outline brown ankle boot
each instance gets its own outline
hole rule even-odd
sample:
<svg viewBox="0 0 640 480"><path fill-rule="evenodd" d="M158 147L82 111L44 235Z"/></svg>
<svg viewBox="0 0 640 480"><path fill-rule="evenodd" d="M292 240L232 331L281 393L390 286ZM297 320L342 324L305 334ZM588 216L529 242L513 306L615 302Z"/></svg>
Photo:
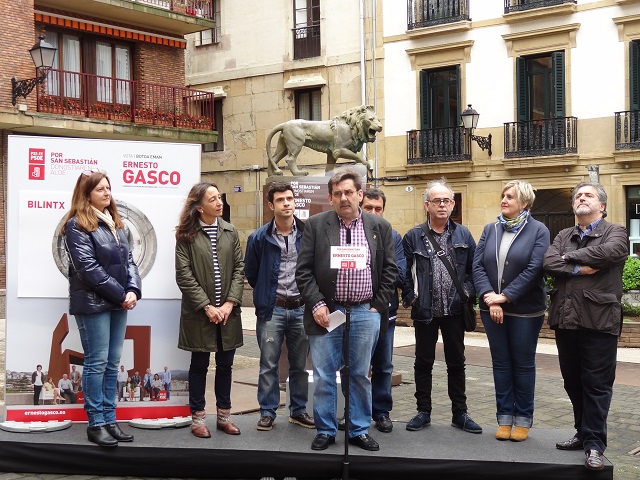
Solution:
<svg viewBox="0 0 640 480"><path fill-rule="evenodd" d="M231 420L229 416L230 412L230 409L225 409L217 408L217 429L223 431L227 434L232 435L238 435L241 433L239 429Z"/></svg>
<svg viewBox="0 0 640 480"><path fill-rule="evenodd" d="M496 433L496 439L501 440L508 440L511 436L512 426L510 425L500 425Z"/></svg>
<svg viewBox="0 0 640 480"><path fill-rule="evenodd" d="M197 437L202 438L210 438L211 436L210 430L208 428L205 423L205 419L206 415L204 410L193 413L192 418L191 430L193 434Z"/></svg>
<svg viewBox="0 0 640 480"><path fill-rule="evenodd" d="M524 441L526 440L528 436L529 428L520 426L515 426L511 434L510 439L512 441L517 442Z"/></svg>

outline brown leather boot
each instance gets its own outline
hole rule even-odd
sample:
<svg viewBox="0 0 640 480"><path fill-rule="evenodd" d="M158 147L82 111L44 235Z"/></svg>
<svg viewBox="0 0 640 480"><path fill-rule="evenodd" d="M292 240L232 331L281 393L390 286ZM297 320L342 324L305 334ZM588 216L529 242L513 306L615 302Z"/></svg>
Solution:
<svg viewBox="0 0 640 480"><path fill-rule="evenodd" d="M496 439L501 440L508 440L511 436L512 426L510 425L500 425L496 433Z"/></svg>
<svg viewBox="0 0 640 480"><path fill-rule="evenodd" d="M197 437L202 438L210 438L211 436L210 431L206 425L205 420L206 415L204 410L195 412L192 416L191 432Z"/></svg>
<svg viewBox="0 0 640 480"><path fill-rule="evenodd" d="M241 433L239 429L231 420L229 416L230 412L230 409L225 409L217 408L217 429L223 431L227 434L232 435L238 435Z"/></svg>
<svg viewBox="0 0 640 480"><path fill-rule="evenodd" d="M512 441L516 442L525 441L528 437L529 428L520 426L515 426L511 434L510 439Z"/></svg>

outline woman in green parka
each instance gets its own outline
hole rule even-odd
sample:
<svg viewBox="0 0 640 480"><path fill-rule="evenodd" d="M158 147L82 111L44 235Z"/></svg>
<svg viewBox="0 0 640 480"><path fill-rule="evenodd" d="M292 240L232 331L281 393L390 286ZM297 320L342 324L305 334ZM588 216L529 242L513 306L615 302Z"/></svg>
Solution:
<svg viewBox="0 0 640 480"><path fill-rule="evenodd" d="M192 433L199 438L209 438L211 434L205 423L205 400L206 378L210 360L210 353L214 352L216 365L214 387L217 411L217 429L232 435L239 435L241 430L230 420L232 367L236 349L243 345L240 302L242 298L244 275L244 263L238 233L234 226L222 219L223 201L217 186L213 183L203 182L193 186L188 195L176 229L176 250L175 254L176 280L182 294L178 348L192 352L189 373L189 403L192 416Z"/></svg>

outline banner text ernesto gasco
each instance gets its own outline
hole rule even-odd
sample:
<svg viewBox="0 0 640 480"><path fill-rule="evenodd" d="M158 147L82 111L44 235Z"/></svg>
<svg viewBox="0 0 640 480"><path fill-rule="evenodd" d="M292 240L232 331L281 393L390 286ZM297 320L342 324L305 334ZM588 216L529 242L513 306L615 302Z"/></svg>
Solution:
<svg viewBox="0 0 640 480"><path fill-rule="evenodd" d="M126 153L122 156L129 159L122 162L123 170L123 175L122 179L125 184L141 185L176 185L180 184L180 172L166 170L161 168L159 162L163 160L162 155L132 154Z"/></svg>

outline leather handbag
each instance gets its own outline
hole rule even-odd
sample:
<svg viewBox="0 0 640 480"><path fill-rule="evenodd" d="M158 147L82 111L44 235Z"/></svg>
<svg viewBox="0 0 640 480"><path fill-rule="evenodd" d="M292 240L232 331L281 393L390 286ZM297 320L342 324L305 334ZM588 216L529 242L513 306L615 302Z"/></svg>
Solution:
<svg viewBox="0 0 640 480"><path fill-rule="evenodd" d="M440 246L430 230L424 223L421 226L425 234L435 253L440 259L448 271L458 292L462 306L465 331L470 332L475 331L477 324L477 320L475 308L475 298L470 298L468 294L460 282L453 266L445 252Z"/></svg>

